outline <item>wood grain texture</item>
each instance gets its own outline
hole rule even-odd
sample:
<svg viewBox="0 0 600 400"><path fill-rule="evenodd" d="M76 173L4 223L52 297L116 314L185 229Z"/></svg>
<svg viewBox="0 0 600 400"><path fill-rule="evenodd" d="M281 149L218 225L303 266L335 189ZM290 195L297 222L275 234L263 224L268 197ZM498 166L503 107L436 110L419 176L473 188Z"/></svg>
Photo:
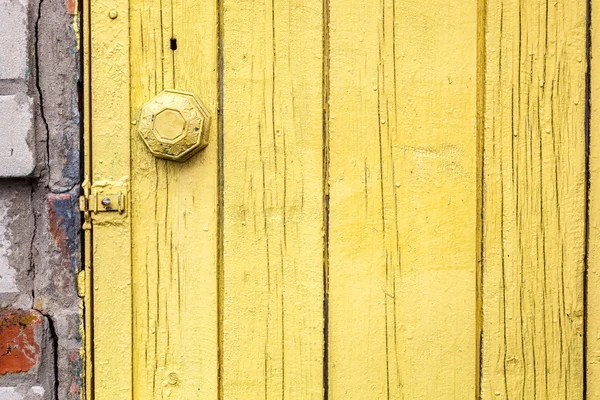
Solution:
<svg viewBox="0 0 600 400"><path fill-rule="evenodd" d="M486 81L484 167L484 304L482 384L482 399L583 399L583 290L585 235L585 134L586 2L582 0L537 1L489 0L487 4L486 49Z"/></svg>
<svg viewBox="0 0 600 400"><path fill-rule="evenodd" d="M130 218L128 214L116 217L106 213L95 215L93 221L93 304L93 313L87 315L93 317L94 400L123 400L132 399L132 353L131 342L132 330ZM109 5L103 2L90 2L90 24L93 35L89 38L92 62L90 74L95 78L91 81L91 102L94 106L90 116L93 133L91 137L91 148L95 150L92 158L90 175L92 182L101 186L108 178L126 184L130 175L129 132L130 120L129 104L130 92L129 59L129 39L128 0L118 0ZM120 10L121 18L113 20L108 17L111 6Z"/></svg>
<svg viewBox="0 0 600 400"><path fill-rule="evenodd" d="M216 399L218 394L218 248L218 164L219 142L217 133L218 77L218 38L217 34L218 12L216 1L202 2L179 0L168 2L157 0L131 0L131 118L138 118L141 106L164 89L170 88L195 93L208 109L211 116L208 147L183 163L161 160L151 155L138 135L136 124L131 127L132 187L132 207L133 335L134 399ZM171 39L177 40L177 50L171 50Z"/></svg>
<svg viewBox="0 0 600 400"><path fill-rule="evenodd" d="M587 371L587 398L600 397L600 299L588 295L587 350L583 348L584 276L586 217L585 96L587 0L481 0L473 2L453 0L331 0L323 2L292 0L213 0L201 3L188 0L118 0L114 3L90 2L91 102L92 181L99 190L114 181L129 189L131 207L123 217L104 213L94 215L93 242L94 391L96 399L467 399L583 399L583 371ZM137 135L137 120L141 105L167 87L196 93L212 114L208 147L183 164L155 159ZM600 289L600 148L595 139L600 126L596 97L600 96L600 72L592 63L592 89L588 244L589 256L588 293ZM595 9L592 20L600 24L600 11ZM118 10L118 18L109 18L110 9Z"/></svg>
<svg viewBox="0 0 600 400"><path fill-rule="evenodd" d="M591 9L591 47L590 84L589 167L588 224L588 239L587 292L586 315L587 319L586 330L586 368L587 376L586 385L587 399L600 398L600 295L600 234L600 45L600 6L595 4Z"/></svg>
<svg viewBox="0 0 600 400"><path fill-rule="evenodd" d="M322 29L322 2L290 0L273 1L255 0L223 0L223 31L223 132L223 325L222 396L227 399L310 399L323 397L323 248Z"/></svg>
<svg viewBox="0 0 600 400"><path fill-rule="evenodd" d="M427 1L330 1L330 95L329 138L330 142L329 299L329 397L335 399L472 399L477 393L477 342L478 167L477 94L478 3L443 0Z"/></svg>

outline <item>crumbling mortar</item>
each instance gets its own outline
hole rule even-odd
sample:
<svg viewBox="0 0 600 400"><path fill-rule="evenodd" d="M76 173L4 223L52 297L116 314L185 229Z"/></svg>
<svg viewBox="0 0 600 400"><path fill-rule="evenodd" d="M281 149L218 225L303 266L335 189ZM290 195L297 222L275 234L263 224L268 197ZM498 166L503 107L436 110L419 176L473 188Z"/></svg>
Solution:
<svg viewBox="0 0 600 400"><path fill-rule="evenodd" d="M34 283L32 286L32 304L31 308L41 314L48 322L48 329L52 345L52 353L53 382L53 399L58 400L59 398L59 376L58 353L59 339L57 334L52 316L41 309L36 307L35 278L36 278L35 257L35 243L38 231L38 211L34 207L33 214L33 229L31 237L31 242L29 258L30 266L30 271ZM35 182L31 182L31 205L35 204L36 200L35 195Z"/></svg>
<svg viewBox="0 0 600 400"><path fill-rule="evenodd" d="M48 322L48 330L50 334L53 350L53 381L54 385L53 390L53 399L58 400L59 398L59 381L58 358L58 345L59 347L58 335L55 328L54 322L52 318L48 313L44 313L42 310L32 306L32 309L38 312L45 317Z"/></svg>
<svg viewBox="0 0 600 400"><path fill-rule="evenodd" d="M74 185L64 190L57 190L50 187L50 130L45 111L44 94L41 86L40 59L39 55L40 51L39 41L40 37L40 23L42 16L42 8L45 0L39 0L34 28L34 44L35 84L39 101L39 115L43 124L44 131L42 134L45 141L45 158L40 173L39 180L31 180L31 203L33 207L33 228L29 258L29 266L32 277L34 283L32 287L32 309L37 311L46 318L48 324L53 354L52 358L53 378L53 398L58 400L60 383L59 376L59 364L58 360L59 350L59 339L53 318L49 313L45 312L40 308L36 307L36 284L35 245L38 235L38 230L39 208L35 206L42 200L36 196L36 191L43 188L45 193L53 193L57 194L69 192L77 185Z"/></svg>
<svg viewBox="0 0 600 400"><path fill-rule="evenodd" d="M49 191L49 193L56 194L60 194L69 193L79 186L78 182L77 184L74 184L64 189L60 189L50 188L47 184L46 187Z"/></svg>
<svg viewBox="0 0 600 400"><path fill-rule="evenodd" d="M37 111L36 136L40 142L36 177L28 180L31 188L30 195L33 218L33 227L30 239L29 260L28 271L33 282L31 292L32 302L31 309L36 310L48 321L48 350L53 354L46 359L50 364L48 368L53 368L53 373L49 374L53 380L48 389L53 399L58 400L62 390L63 380L59 378L62 373L59 367L59 359L66 350L63 345L59 345L59 332L62 336L60 320L55 314L54 309L41 301L45 290L37 285L37 280L43 277L43 271L35 269L40 267L40 243L48 240L45 223L48 195L53 194L75 193L80 182L69 183L65 186L52 184L52 177L51 170L57 172L51 165L51 156L53 151L51 144L53 114L52 93L46 92L46 97L42 88L47 88L47 82L53 79L40 65L44 66L45 36L46 25L55 11L50 8L52 4L42 0L38 0L37 4L32 5L33 12L31 25L32 35L31 45L33 52L31 61L32 69L30 77L31 87L36 93L31 94L37 98Z"/></svg>
<svg viewBox="0 0 600 400"><path fill-rule="evenodd" d="M39 114L43 124L45 132L46 158L44 168L48 176L50 172L50 165L49 161L50 157L50 134L49 125L45 115L44 101L44 97L40 81L41 81L39 61L40 47L39 49L40 22L42 14L42 7L45 0L39 0L34 32L34 41L35 79L35 83L39 98ZM48 186L47 178L44 185Z"/></svg>
<svg viewBox="0 0 600 400"><path fill-rule="evenodd" d="M29 264L29 274L31 274L33 284L32 287L31 294L33 305L32 303L32 308L34 308L35 302L35 280L36 274L35 267L34 254L35 242L37 231L37 219L38 217L35 208L32 213L33 215L33 228L32 232L30 245ZM34 197L34 183L31 184L30 199L30 204L33 205L35 200Z"/></svg>
<svg viewBox="0 0 600 400"><path fill-rule="evenodd" d="M31 244L29 258L30 268L30 272L32 276L33 284L31 292L32 300L32 304L31 309L40 313L48 321L48 330L50 335L52 356L53 382L53 399L58 400L59 396L60 381L59 376L59 339L54 320L51 314L36 306L36 272L35 253L36 249L35 244L38 237L38 227L40 215L39 208L35 206L46 196L35 196L39 189L43 189L44 193L49 193L49 188L47 184L40 184L34 180L31 183L31 203L33 207L33 228L31 238Z"/></svg>

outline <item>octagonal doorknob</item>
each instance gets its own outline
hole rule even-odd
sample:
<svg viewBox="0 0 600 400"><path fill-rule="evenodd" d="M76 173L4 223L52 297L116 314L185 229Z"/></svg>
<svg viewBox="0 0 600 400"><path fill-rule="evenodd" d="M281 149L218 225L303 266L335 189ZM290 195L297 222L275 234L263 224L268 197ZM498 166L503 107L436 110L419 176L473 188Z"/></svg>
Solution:
<svg viewBox="0 0 600 400"><path fill-rule="evenodd" d="M192 93L168 89L163 91L151 100L144 104L141 110L138 127L138 133L148 149L155 157L183 162L208 145L209 112L200 100Z"/></svg>

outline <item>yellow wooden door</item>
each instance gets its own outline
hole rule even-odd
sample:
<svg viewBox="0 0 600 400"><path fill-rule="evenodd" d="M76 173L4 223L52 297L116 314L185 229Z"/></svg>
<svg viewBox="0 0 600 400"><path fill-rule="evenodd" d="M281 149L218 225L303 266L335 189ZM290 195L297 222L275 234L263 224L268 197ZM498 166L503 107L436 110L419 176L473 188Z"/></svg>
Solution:
<svg viewBox="0 0 600 400"><path fill-rule="evenodd" d="M600 373L597 296L584 295L599 286L593 250L599 232L586 211L588 173L597 182L595 158L586 159L587 127L588 7L586 0L529 1L391 0L114 0L85 2L85 154L86 264L81 280L85 298L86 378L88 399L137 399L595 399L600 387L591 381ZM195 143L207 146L183 161L174 159ZM591 184L589 206L598 210L597 197ZM587 293L584 285L586 258L589 262ZM589 333L584 348L584 321Z"/></svg>

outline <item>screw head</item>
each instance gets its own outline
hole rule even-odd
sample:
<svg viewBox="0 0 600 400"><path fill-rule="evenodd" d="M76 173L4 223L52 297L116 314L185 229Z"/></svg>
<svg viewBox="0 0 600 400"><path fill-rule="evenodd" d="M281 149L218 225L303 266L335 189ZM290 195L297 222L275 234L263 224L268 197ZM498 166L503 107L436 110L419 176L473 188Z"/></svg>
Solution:
<svg viewBox="0 0 600 400"><path fill-rule="evenodd" d="M171 385L177 385L179 378L177 374L172 372L168 376L168 383Z"/></svg>
<svg viewBox="0 0 600 400"><path fill-rule="evenodd" d="M106 208L110 206L111 204L111 199L109 198L103 198L101 202L104 207Z"/></svg>
<svg viewBox="0 0 600 400"><path fill-rule="evenodd" d="M113 9L109 11L109 17L112 19L116 19L118 16L118 12L114 9Z"/></svg>

